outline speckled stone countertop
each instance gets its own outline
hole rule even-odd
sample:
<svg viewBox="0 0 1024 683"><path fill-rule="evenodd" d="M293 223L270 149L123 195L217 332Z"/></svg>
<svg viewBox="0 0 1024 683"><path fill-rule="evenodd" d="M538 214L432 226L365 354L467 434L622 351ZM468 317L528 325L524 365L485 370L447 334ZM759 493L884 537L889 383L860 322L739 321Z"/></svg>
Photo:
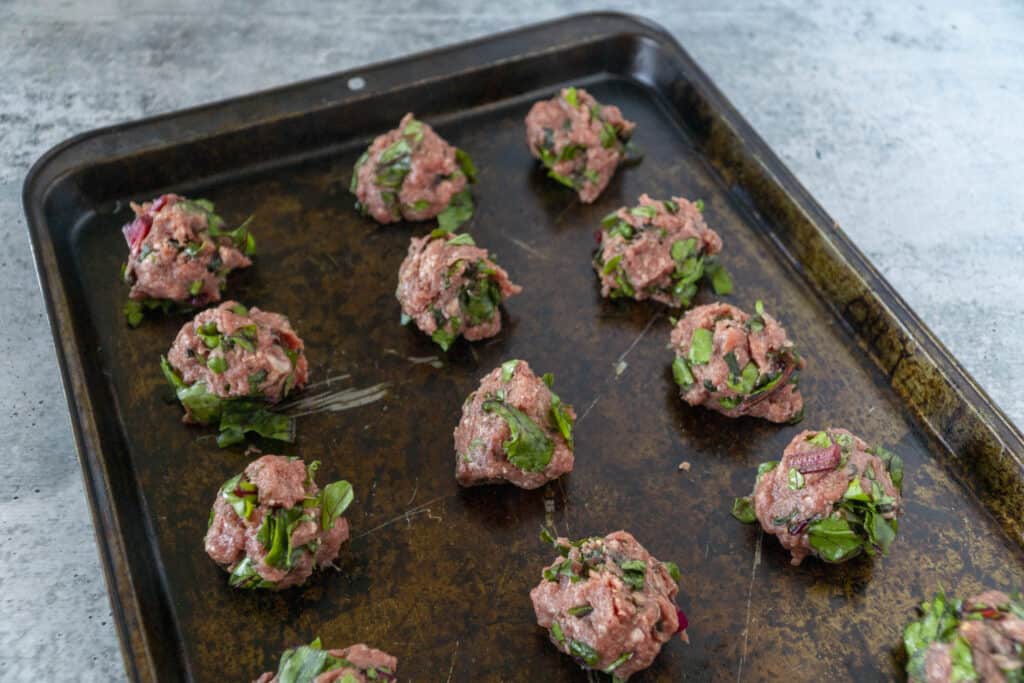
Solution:
<svg viewBox="0 0 1024 683"><path fill-rule="evenodd" d="M4 681L117 681L124 675L41 296L34 270L20 199L22 183L33 160L69 136L102 126L280 85L599 6L584 2L394 1L190 0L174 3L137 0L64 1L4 0L0 5L0 338L0 578L0 675ZM654 19L672 31L746 117L946 345L1017 424L1024 424L1024 360L1018 341L1024 333L1024 154L1024 6L1014 0L832 3L817 1L703 3L690 0L639 0L619 8Z"/></svg>

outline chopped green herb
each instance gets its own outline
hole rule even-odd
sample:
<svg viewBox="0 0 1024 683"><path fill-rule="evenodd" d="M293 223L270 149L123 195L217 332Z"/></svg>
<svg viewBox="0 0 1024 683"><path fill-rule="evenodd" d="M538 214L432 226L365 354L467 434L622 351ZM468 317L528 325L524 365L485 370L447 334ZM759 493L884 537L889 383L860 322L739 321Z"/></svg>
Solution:
<svg viewBox="0 0 1024 683"><path fill-rule="evenodd" d="M602 275L608 275L616 270L624 255L620 254L610 259L606 262L602 268Z"/></svg>
<svg viewBox="0 0 1024 683"><path fill-rule="evenodd" d="M694 377L685 358L681 356L676 356L673 361L672 366L673 377L676 383L683 389L687 389L695 383Z"/></svg>
<svg viewBox="0 0 1024 683"><path fill-rule="evenodd" d="M699 211L703 212L705 207L705 203L703 199L697 199L694 203L695 208Z"/></svg>
<svg viewBox="0 0 1024 683"><path fill-rule="evenodd" d="M630 586L632 590L642 590L644 586L646 574L646 563L641 560L629 560L621 563L621 567L623 571L623 581Z"/></svg>
<svg viewBox="0 0 1024 683"><path fill-rule="evenodd" d="M844 518L830 517L813 522L808 528L809 542L811 547L820 558L828 562L837 563L845 561L859 554L863 549L863 540Z"/></svg>
<svg viewBox="0 0 1024 683"><path fill-rule="evenodd" d="M466 232L462 234L454 235L446 242L447 245L452 246L475 246L475 242L472 236Z"/></svg>
<svg viewBox="0 0 1024 683"><path fill-rule="evenodd" d="M760 481L763 476L777 467L779 461L768 461L761 463L758 467L757 472L756 481Z"/></svg>
<svg viewBox="0 0 1024 683"><path fill-rule="evenodd" d="M423 135L423 122L413 119L405 127L402 132L403 136L412 138L415 145L422 141Z"/></svg>
<svg viewBox="0 0 1024 683"><path fill-rule="evenodd" d="M689 239L675 241L671 246L670 254L673 260L678 263L682 263L688 258L695 253L696 246L697 242L696 238L687 238Z"/></svg>
<svg viewBox="0 0 1024 683"><path fill-rule="evenodd" d="M675 582L679 583L681 579L681 573L679 568L677 564L671 561L667 561L662 563L665 567L671 577Z"/></svg>
<svg viewBox="0 0 1024 683"><path fill-rule="evenodd" d="M569 647L570 654L578 658L591 667L597 664L600 658L599 653L586 643L576 640L571 640Z"/></svg>
<svg viewBox="0 0 1024 683"><path fill-rule="evenodd" d="M666 210L673 214L678 213L679 209L678 203L673 200L666 200L662 202L666 209Z"/></svg>
<svg viewBox="0 0 1024 683"><path fill-rule="evenodd" d="M575 87L571 87L566 89L564 93L564 97L565 101L569 103L572 107L576 108L580 107L579 106L577 91Z"/></svg>
<svg viewBox="0 0 1024 683"><path fill-rule="evenodd" d="M501 378L503 382L507 382L511 380L517 366L520 361L517 359L512 359L501 364Z"/></svg>
<svg viewBox="0 0 1024 683"><path fill-rule="evenodd" d="M731 513L736 519L744 523L752 523L756 521L756 515L752 501L750 497L738 497L734 499Z"/></svg>
<svg viewBox="0 0 1024 683"><path fill-rule="evenodd" d="M293 418L269 411L264 402L235 399L223 402L219 425L220 433L217 440L218 446L223 448L243 441L246 432L253 432L263 437L291 443L295 438L295 423Z"/></svg>
<svg viewBox="0 0 1024 683"><path fill-rule="evenodd" d="M703 328L697 328L692 332L691 343L691 347L689 351L689 361L691 365L703 365L709 362L712 354L713 344L713 336L711 330Z"/></svg>
<svg viewBox="0 0 1024 683"><path fill-rule="evenodd" d="M898 455L880 446L867 449L867 452L879 457L885 464L894 485L898 490L902 490L903 474L904 468L902 458Z"/></svg>
<svg viewBox="0 0 1024 683"><path fill-rule="evenodd" d="M128 300L124 306L123 311L129 326L134 328L141 324L144 317L143 305L139 302L134 300Z"/></svg>
<svg viewBox="0 0 1024 683"><path fill-rule="evenodd" d="M222 496L232 507L238 516L245 519L249 519L258 501L257 487L249 481L243 481L243 475L239 474L225 482L220 491Z"/></svg>
<svg viewBox="0 0 1024 683"><path fill-rule="evenodd" d="M241 316L249 316L249 311L247 307L241 304L235 304L229 309L235 314Z"/></svg>
<svg viewBox="0 0 1024 683"><path fill-rule="evenodd" d="M336 520L341 516L354 500L354 494L353 489L349 482L342 480L327 485L319 494L321 513L321 527L325 530L332 529Z"/></svg>
<svg viewBox="0 0 1024 683"><path fill-rule="evenodd" d="M545 434L543 430L520 410L502 401L492 399L484 402L483 411L489 413L496 413L506 421L510 430L510 438L503 443L503 448L510 463L521 470L528 472L541 472L550 463L554 449L554 442Z"/></svg>
<svg viewBox="0 0 1024 683"><path fill-rule="evenodd" d="M704 270L705 277L709 279L716 294L721 295L727 295L732 292L733 286L731 278L727 270L716 260L710 259L705 263Z"/></svg>
<svg viewBox="0 0 1024 683"><path fill-rule="evenodd" d="M657 210L654 206L644 205L642 206L637 206L630 209L630 214L641 218L652 219L657 215Z"/></svg>
<svg viewBox="0 0 1024 683"><path fill-rule="evenodd" d="M790 468L788 474L788 487L792 490L799 490L804 488L805 484L805 479L802 473L797 468Z"/></svg>
<svg viewBox="0 0 1024 683"><path fill-rule="evenodd" d="M568 609L567 613L571 616L582 618L588 615L594 611L594 608L589 604L582 604Z"/></svg>
<svg viewBox="0 0 1024 683"><path fill-rule="evenodd" d="M448 206L438 216L438 224L440 229L446 232L453 232L467 221L473 216L475 208L471 193L467 187L453 196Z"/></svg>
<svg viewBox="0 0 1024 683"><path fill-rule="evenodd" d="M226 359L222 356L210 356L207 361L207 367L212 371L219 374L224 372L228 366Z"/></svg>
<svg viewBox="0 0 1024 683"><path fill-rule="evenodd" d="M572 179L558 173L553 170L549 170L548 175L549 177L566 186L572 189L576 189L576 183Z"/></svg>
<svg viewBox="0 0 1024 683"><path fill-rule="evenodd" d="M627 653L623 653L608 666L603 669L603 672L611 674L619 667L633 657L634 653L629 652ZM617 677L613 677L613 683L617 680L623 680L621 679L617 679Z"/></svg>
<svg viewBox="0 0 1024 683"><path fill-rule="evenodd" d="M460 148L456 148L456 160L459 166L469 183L475 183L477 179L477 170L472 160L468 154Z"/></svg>
<svg viewBox="0 0 1024 683"><path fill-rule="evenodd" d="M816 433L812 436L806 438L806 441L821 448L829 448L834 444L826 431L822 431Z"/></svg>
<svg viewBox="0 0 1024 683"><path fill-rule="evenodd" d="M202 290L204 285L204 281L202 279L198 279L191 282L188 289L189 293L194 296L198 295Z"/></svg>
<svg viewBox="0 0 1024 683"><path fill-rule="evenodd" d="M560 626L557 621L553 621L550 630L551 635L554 640L560 644L564 644L564 634Z"/></svg>

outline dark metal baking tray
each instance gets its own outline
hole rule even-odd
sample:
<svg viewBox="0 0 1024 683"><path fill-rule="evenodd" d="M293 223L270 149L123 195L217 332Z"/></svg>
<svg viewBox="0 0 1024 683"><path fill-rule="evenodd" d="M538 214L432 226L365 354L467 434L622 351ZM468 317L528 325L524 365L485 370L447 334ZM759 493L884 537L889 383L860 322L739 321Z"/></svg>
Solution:
<svg viewBox="0 0 1024 683"><path fill-rule="evenodd" d="M36 164L25 184L24 201L127 669L134 680L247 680L273 666L281 649L320 636L331 645L366 641L400 656L403 680L578 681L585 677L536 627L527 593L552 553L536 540L545 517L573 537L628 528L658 557L679 562L692 643L672 642L640 680L882 680L900 676L900 630L919 599L941 586L954 591L1022 586L1021 505L1024 501L1021 435L988 399L673 39L655 24L615 13L577 16L305 83L85 134L56 147ZM168 317L129 331L120 313L126 292L117 282L128 203L171 190L212 199L229 221L254 213L260 254L254 268L232 277L232 296L288 315L306 340L314 381L343 377L309 392L389 384L386 398L349 411L317 413L300 419L298 443L277 450L323 461L322 479L348 478L358 497L349 514L354 536L340 557L340 572L318 574L306 588L277 594L234 591L201 548L207 513L218 485L246 464L242 450L217 450L208 431L181 425L179 407L167 402L157 361L186 317ZM723 260L735 277L734 303L748 307L759 297L780 317L810 363L802 382L808 410L801 427L731 419L681 404L671 378L667 312L656 305L601 300L590 261L599 218L644 193L704 198L708 221L724 238ZM410 236L431 229L427 224L378 227L356 214L347 187L353 162L370 140L411 110L473 156L480 170L473 233L526 289L507 303L506 326L499 338L441 354L425 335L399 325L394 282ZM907 461L906 514L890 557L831 566L813 560L793 569L777 543L729 517L731 498L750 491L755 464L775 457L798 429L840 425L899 451ZM579 411L576 471L536 492L506 486L462 490L454 483L452 433L463 399L487 370L509 357L527 358L538 371L555 371L558 392ZM544 176L527 153L522 122L530 103L568 84L583 85L639 123L635 140L647 153L641 165L620 171L597 203L586 207Z"/></svg>

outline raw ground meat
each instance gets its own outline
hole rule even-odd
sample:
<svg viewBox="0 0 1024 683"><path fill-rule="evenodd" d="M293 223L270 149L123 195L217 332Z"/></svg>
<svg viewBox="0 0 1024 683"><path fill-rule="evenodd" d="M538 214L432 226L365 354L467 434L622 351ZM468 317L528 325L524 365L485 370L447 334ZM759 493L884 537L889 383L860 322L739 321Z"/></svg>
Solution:
<svg viewBox="0 0 1024 683"><path fill-rule="evenodd" d="M321 492L313 481L316 465L308 467L300 460L277 455L265 455L251 463L242 474L229 480L221 488L214 503L205 542L206 553L231 575L230 584L235 587L282 589L304 583L316 567L331 566L342 544L349 536L348 522L341 514L347 504L331 508L333 498L327 498L328 515L335 511L328 528L324 528L322 511L327 491L333 495L351 489L347 482L336 482ZM292 549L291 558L286 551L270 556L275 547ZM261 539L261 528L272 518L271 525ZM271 529L278 529L282 537L276 539Z"/></svg>
<svg viewBox="0 0 1024 683"><path fill-rule="evenodd" d="M248 308L234 301L227 301L216 307L202 312L181 328L167 355L167 360L187 386L203 382L207 391L223 399L253 398L276 403L293 391L301 389L308 381L308 366L303 343L284 316L254 308ZM194 419L187 412L186 421Z"/></svg>
<svg viewBox="0 0 1024 683"><path fill-rule="evenodd" d="M308 668L301 668L304 672L316 678L301 678L302 683L310 679L314 683L334 683L348 677L345 682L364 683L385 683L397 681L397 658L382 651L371 648L361 643L340 649L322 650L319 646L319 642L315 641L314 646L304 646L286 651L281 660L278 673L266 672L253 683L278 683L282 667L288 662L291 671L298 670L297 661L306 663ZM323 662L315 666L309 663L313 661L319 662L322 657Z"/></svg>
<svg viewBox="0 0 1024 683"><path fill-rule="evenodd" d="M411 321L445 350L461 335L471 341L492 337L501 331L501 314L499 307L503 300L521 292L522 288L510 281L507 272L491 260L486 250L478 247L468 234L454 235L439 230L426 237L412 238L406 258L400 266L396 296L402 308L403 322Z"/></svg>
<svg viewBox="0 0 1024 683"><path fill-rule="evenodd" d="M759 472L752 498L754 512L764 531L777 537L782 546L791 552L793 565L799 565L806 556L813 555L830 562L845 561L865 551L872 555L885 552L895 534L896 520L902 510L901 494L902 464L898 457L882 449L874 449L845 429L831 428L822 432L804 431L791 440L778 464L766 463ZM845 520L859 540L844 551L832 550L831 538L822 537L824 545L818 545L819 523L840 523ZM865 518L864 507L870 507L871 513L889 523L880 522L888 531L873 542L864 529L869 523L856 523L855 518Z"/></svg>
<svg viewBox="0 0 1024 683"><path fill-rule="evenodd" d="M479 387L464 403L462 417L454 432L456 459L455 475L459 484L465 486L508 482L525 489L534 489L572 470L574 463L571 429L576 417L571 406L561 402L545 381L536 376L525 361L512 360L495 369L483 378ZM526 470L510 461L510 452L519 453L517 445L512 452L506 446L511 436L508 409L514 409L535 425L550 454L546 465L533 458L534 466ZM522 455L525 461L530 461L530 453ZM560 424L567 430L568 436L560 429ZM502 403L505 407L497 407L494 403ZM520 465L519 457L513 456Z"/></svg>
<svg viewBox="0 0 1024 683"><path fill-rule="evenodd" d="M421 221L433 218L442 213L473 179L472 165L465 156L439 136L429 125L415 119L411 112L402 117L399 127L376 138L355 165L351 189L358 199L357 208L381 223L392 223L400 220Z"/></svg>
<svg viewBox="0 0 1024 683"><path fill-rule="evenodd" d="M539 626L547 630L552 643L561 651L574 657L584 668L608 671L621 681L651 665L665 643L679 632L685 641L686 620L676 604L678 569L673 563L663 563L654 558L626 531L616 531L602 538L596 537L573 543L563 537L553 541L561 556L543 571L544 578L530 593Z"/></svg>
<svg viewBox="0 0 1024 683"><path fill-rule="evenodd" d="M136 218L122 229L130 251L122 279L131 286L129 297L134 300L163 300L196 307L219 301L229 272L250 266L253 243L245 226L229 233L222 231L223 221L213 210L213 205L205 200L191 201L174 194L168 194L141 205L131 203Z"/></svg>
<svg viewBox="0 0 1024 683"><path fill-rule="evenodd" d="M671 345L677 355L672 369L683 399L692 406L703 406L731 417L748 415L779 423L797 421L802 417L803 401L797 385L798 373L805 365L783 328L774 318L764 313L758 301L756 314L752 316L731 305L718 303L695 307L678 322L671 334Z"/></svg>
<svg viewBox="0 0 1024 683"><path fill-rule="evenodd" d="M625 119L617 106L601 105L586 90L574 88L562 89L558 96L534 104L526 118L527 142L532 155L543 162L553 179L576 190L582 203L592 203L602 193L626 155L626 149L636 124Z"/></svg>
<svg viewBox="0 0 1024 683"><path fill-rule="evenodd" d="M598 234L600 245L594 259L594 267L600 279L602 296L614 298L626 297L641 301L649 298L674 307L688 307L702 278L717 274L722 267L712 257L722 249L722 241L718 234L707 227L699 206L679 196L667 201L655 200L644 194L639 197L639 205L632 208L622 207L602 220L602 232ZM729 293L719 284L717 294Z"/></svg>
<svg viewBox="0 0 1024 683"><path fill-rule="evenodd" d="M948 622L951 626L937 633L922 622L917 622L907 627L904 637L908 652L907 672L910 683L952 683L958 680L976 680L986 683L1003 683L1019 680L1024 664L1024 606L1018 593L1012 596L997 590L988 590L962 602L948 599L940 592L933 600L922 605L922 610L940 623ZM973 673L973 678L964 678L972 673L964 670L968 664ZM954 649L958 650L957 664L954 666Z"/></svg>

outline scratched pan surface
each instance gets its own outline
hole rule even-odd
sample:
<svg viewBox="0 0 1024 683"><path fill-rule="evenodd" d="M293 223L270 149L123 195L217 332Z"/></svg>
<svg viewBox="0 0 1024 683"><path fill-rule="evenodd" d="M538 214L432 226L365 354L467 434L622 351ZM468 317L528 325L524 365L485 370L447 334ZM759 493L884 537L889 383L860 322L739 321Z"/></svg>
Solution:
<svg viewBox="0 0 1024 683"><path fill-rule="evenodd" d="M586 678L535 626L528 593L551 554L536 538L544 519L575 538L627 528L656 556L681 565L680 601L691 621L689 646L674 640L639 680L885 680L900 676L899 635L916 602L940 586L957 591L1024 585L1018 509L1021 500L1020 437L673 41L657 27L619 15L580 16L397 62L83 136L45 156L27 181L25 200L128 671L135 680L248 680L274 666L281 649L319 636L333 646L364 640L399 656L403 681L577 681ZM170 403L156 362L187 318L180 315L127 330L120 313L126 292L115 280L126 251L118 229L129 217L127 203L170 190L210 198L229 222L252 214L260 251L254 267L231 278L231 296L288 315L306 342L315 394L341 408L353 391L376 388L377 401L299 417L297 443L263 448L322 462L321 482L347 477L357 494L348 515L354 532L334 571L316 575L307 587L278 594L234 591L201 548L209 508L219 485L248 462L241 449L218 450L209 431L181 425L179 407ZM781 319L810 363L801 382L808 410L802 426L777 426L750 419L732 420L681 404L671 379L668 311L656 305L601 300L590 260L599 219L642 193L703 198L736 286L728 301L749 308L758 297ZM355 213L347 188L353 163L372 137L390 127L410 109L474 157L480 172L471 232L525 288L506 305L502 335L443 354L424 335L399 325L395 275L411 237L431 230L430 224L377 226ZM899 451L906 461L906 514L890 557L830 566L811 560L792 568L777 543L729 517L731 499L750 490L755 465L776 457L799 429L841 426ZM558 482L530 493L508 486L461 489L454 483L452 433L464 399L483 374L510 357L555 374L557 392L577 407L576 470ZM523 119L532 101L579 83L638 123L635 141L647 154L640 165L620 171L597 203L586 207L544 176L525 150ZM356 93L345 86L357 74L368 84Z"/></svg>

